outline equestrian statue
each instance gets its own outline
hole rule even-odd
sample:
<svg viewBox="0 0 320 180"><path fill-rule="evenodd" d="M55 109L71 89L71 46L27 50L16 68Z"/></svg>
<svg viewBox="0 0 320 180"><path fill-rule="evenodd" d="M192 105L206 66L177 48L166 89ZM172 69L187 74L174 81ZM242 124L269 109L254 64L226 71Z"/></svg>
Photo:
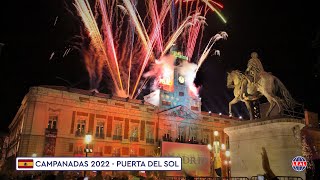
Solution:
<svg viewBox="0 0 320 180"><path fill-rule="evenodd" d="M250 101L256 101L264 95L270 104L269 108L266 114L266 117L269 117L271 112L273 108L277 105L280 113L284 109L293 108L296 103L282 82L276 77L269 73L265 71L260 60L259 60L257 52L251 52L251 59L249 59L246 71L243 74L240 70L235 70L228 72L227 79L227 88L233 88L234 99L229 102L229 114L232 115L232 105L237 103L240 101L244 102L246 106L250 116L250 121L254 118L251 110Z"/></svg>

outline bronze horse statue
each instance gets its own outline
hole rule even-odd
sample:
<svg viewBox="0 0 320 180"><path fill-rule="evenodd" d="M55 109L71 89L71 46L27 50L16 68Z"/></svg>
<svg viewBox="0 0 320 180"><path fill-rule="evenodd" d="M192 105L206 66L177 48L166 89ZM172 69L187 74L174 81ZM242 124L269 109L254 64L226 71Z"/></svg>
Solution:
<svg viewBox="0 0 320 180"><path fill-rule="evenodd" d="M264 95L270 104L269 108L265 116L269 118L271 110L277 105L279 110L279 113L284 109L292 108L295 104L295 100L293 99L288 91L282 82L276 77L269 73L264 71L260 73L258 79L253 83L249 76L244 74L237 70L234 70L227 74L227 88L234 88L234 99L229 102L229 114L232 115L232 111L231 109L232 105L237 103L240 101L244 102L249 112L250 120L254 118L251 109L250 102L258 99ZM279 96L276 95L279 90L281 95Z"/></svg>

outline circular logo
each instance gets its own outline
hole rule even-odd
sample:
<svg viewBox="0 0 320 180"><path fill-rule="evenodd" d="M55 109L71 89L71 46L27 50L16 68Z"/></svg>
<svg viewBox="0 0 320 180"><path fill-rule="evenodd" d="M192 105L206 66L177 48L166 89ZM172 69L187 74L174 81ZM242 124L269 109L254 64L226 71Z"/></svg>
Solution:
<svg viewBox="0 0 320 180"><path fill-rule="evenodd" d="M297 157L293 158L292 162L292 166L293 170L300 172L306 169L307 165L307 162L305 158L301 156L295 156Z"/></svg>

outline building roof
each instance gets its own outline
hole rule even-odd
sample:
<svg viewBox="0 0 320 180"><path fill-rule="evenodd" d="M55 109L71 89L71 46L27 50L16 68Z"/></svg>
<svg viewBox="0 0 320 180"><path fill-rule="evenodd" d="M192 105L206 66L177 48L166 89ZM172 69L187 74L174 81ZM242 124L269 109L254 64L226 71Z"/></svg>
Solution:
<svg viewBox="0 0 320 180"><path fill-rule="evenodd" d="M100 93L93 90L85 90L81 89L73 88L62 86L42 85L38 87L41 87L51 89L73 93L90 96L93 96L101 98L108 98L121 101L125 101L133 103L144 104L144 105L155 106L143 100L132 99L129 99L129 97L125 98L121 97L111 94Z"/></svg>

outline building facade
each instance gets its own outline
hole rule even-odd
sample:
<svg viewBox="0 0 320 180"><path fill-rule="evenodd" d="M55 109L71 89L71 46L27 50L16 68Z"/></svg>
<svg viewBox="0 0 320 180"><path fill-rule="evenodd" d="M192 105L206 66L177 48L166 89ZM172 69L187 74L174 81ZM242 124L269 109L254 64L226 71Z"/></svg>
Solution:
<svg viewBox="0 0 320 180"><path fill-rule="evenodd" d="M184 105L178 105L164 110L145 101L135 100L82 90L55 86L40 86L38 87L31 87L29 92L26 94L16 115L9 127L10 131L7 158L38 156L58 156L60 157L81 156L85 155L84 151L85 147L84 136L89 133L93 135L93 141L90 145L93 151L89 156L121 156L125 157L134 156L154 156L159 148L162 141L171 141L185 143L208 144L212 143L214 138L221 144L227 144L227 138L222 129L238 122L238 120L226 116L209 113L194 109L194 111ZM214 137L213 132L218 131L219 137Z"/></svg>

